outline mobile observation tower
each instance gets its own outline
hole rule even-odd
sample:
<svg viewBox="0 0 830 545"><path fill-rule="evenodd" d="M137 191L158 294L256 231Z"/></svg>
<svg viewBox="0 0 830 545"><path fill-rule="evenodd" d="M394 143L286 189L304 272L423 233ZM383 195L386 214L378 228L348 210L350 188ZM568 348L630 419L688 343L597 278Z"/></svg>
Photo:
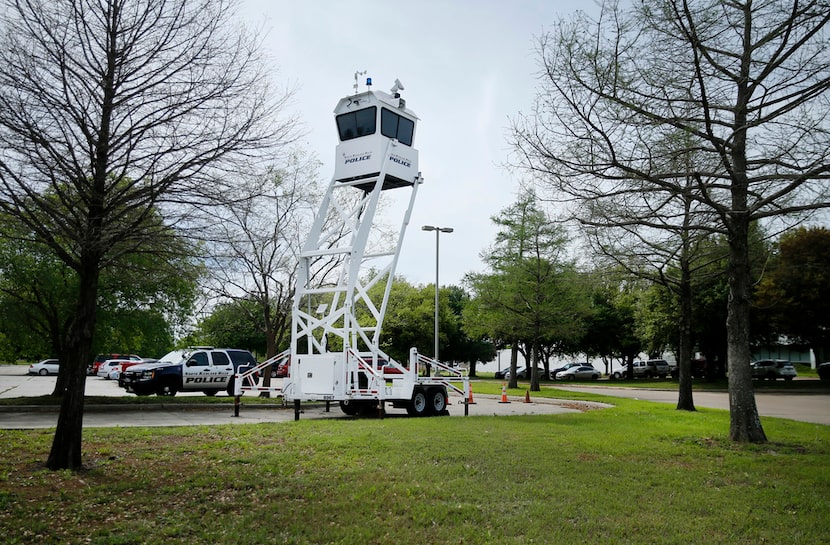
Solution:
<svg viewBox="0 0 830 545"><path fill-rule="evenodd" d="M418 166L419 152L414 146L418 118L401 96L404 87L397 79L389 93L372 90L371 78L366 78L366 91L358 93L358 77L366 73L355 73L355 94L341 99L334 110L338 138L334 172L301 253L292 312L291 348L256 367L275 366L288 360L289 375L284 379L281 391L285 403L294 402L295 418L299 418L302 402L316 401L337 402L346 414L377 410L384 415L386 402L406 410L412 416L446 415L450 393L459 394L466 414L471 388L465 371L421 355L413 347L406 362L395 361L379 347L383 321L404 236L422 178ZM377 211L398 209L405 206L398 228L380 222ZM235 382L238 396L246 389L262 390L267 388L245 388L242 373Z"/></svg>

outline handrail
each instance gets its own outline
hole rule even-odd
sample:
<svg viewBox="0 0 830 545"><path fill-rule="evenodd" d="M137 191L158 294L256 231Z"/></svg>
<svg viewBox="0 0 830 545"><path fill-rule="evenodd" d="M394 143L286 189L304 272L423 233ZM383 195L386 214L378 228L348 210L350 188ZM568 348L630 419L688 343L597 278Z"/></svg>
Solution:
<svg viewBox="0 0 830 545"><path fill-rule="evenodd" d="M290 349L288 349L252 367L247 367L245 371L241 372L237 371L235 374L234 393L235 396L241 396L243 391L258 391L281 392L283 388L276 386L265 387L255 386L244 386L245 380L249 378L251 383L256 383L252 376L268 366L277 365L290 357Z"/></svg>

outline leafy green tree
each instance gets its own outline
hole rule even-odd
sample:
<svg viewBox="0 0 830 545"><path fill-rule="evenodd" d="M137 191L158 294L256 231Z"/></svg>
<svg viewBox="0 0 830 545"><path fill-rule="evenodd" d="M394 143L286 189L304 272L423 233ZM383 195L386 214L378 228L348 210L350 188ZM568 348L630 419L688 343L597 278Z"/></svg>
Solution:
<svg viewBox="0 0 830 545"><path fill-rule="evenodd" d="M448 330L448 346L441 351L442 357L450 361L467 363L469 367L469 376L476 377L476 362L487 362L493 360L496 355L495 342L485 334L477 334L467 328L464 316L466 308L471 304L471 295L460 286L448 286L446 289L449 295L449 308L452 312L454 327Z"/></svg>
<svg viewBox="0 0 830 545"><path fill-rule="evenodd" d="M594 280L594 288L591 294L591 309L585 320L585 335L578 345L581 350L587 354L595 354L601 357L605 365L606 374L610 373L613 360L618 359L629 366L641 350L641 341L636 331L636 318L637 298L630 283L623 283L616 281L614 275L599 275Z"/></svg>
<svg viewBox="0 0 830 545"><path fill-rule="evenodd" d="M801 228L784 234L779 241L778 250L769 272L761 280L757 288L755 301L761 315L772 325L772 332L806 344L812 348L818 361L830 361L830 230L824 227Z"/></svg>
<svg viewBox="0 0 830 545"><path fill-rule="evenodd" d="M493 274L472 274L467 277L477 308L476 312L490 320L491 336L495 337L506 333L515 347L519 341L526 343L530 348L527 360L531 369L531 390L539 391L539 379L536 370L540 363L543 345L569 345L584 333L584 317L588 311L588 301L575 266L565 258L566 238L562 229L549 221L539 206L533 192L521 196L517 202L492 219L499 228L494 245L484 257L493 270ZM511 371L511 387L515 387L516 373ZM511 366L515 372L515 362L511 360Z"/></svg>
<svg viewBox="0 0 830 545"><path fill-rule="evenodd" d="M237 300L232 302L222 303L213 308L210 314L199 322L194 332L190 335L189 340L192 344L216 346L247 349L256 354L266 355L266 338L259 319L259 302L250 300Z"/></svg>
<svg viewBox="0 0 830 545"><path fill-rule="evenodd" d="M431 354L434 343L433 335L434 313L434 287L420 288L414 286L401 277L396 277L392 284L380 337L380 348L398 362L408 362L410 347L417 347L420 353ZM444 317L446 313L446 294L439 292L439 331L444 332ZM385 288L385 282L379 282L371 287L371 292L382 292ZM439 336L439 347L443 344Z"/></svg>
<svg viewBox="0 0 830 545"><path fill-rule="evenodd" d="M173 346L175 333L190 316L197 292L201 269L193 260L193 250L184 239L164 238L164 248L157 248L157 254L132 254L123 256L119 262L101 273L95 352L132 352L150 356L157 356L167 352ZM0 326L6 340L6 351L12 351L15 357L35 358L60 355L64 350L65 329L73 313L72 299L77 290L78 280L76 273L42 245L19 237L0 239L0 299L5 309ZM65 388L66 372L62 366L53 395L60 395ZM21 233L21 227L13 231L10 218L6 218L5 231Z"/></svg>

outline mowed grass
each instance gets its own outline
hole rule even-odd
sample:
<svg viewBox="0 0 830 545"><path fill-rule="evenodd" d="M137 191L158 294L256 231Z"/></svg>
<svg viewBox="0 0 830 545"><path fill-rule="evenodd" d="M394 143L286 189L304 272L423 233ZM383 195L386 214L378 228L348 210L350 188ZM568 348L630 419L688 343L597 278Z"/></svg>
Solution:
<svg viewBox="0 0 830 545"><path fill-rule="evenodd" d="M721 411L677 412L670 405L605 397L616 407L575 414L544 416L303 420L292 423L163 428L85 429L85 471L55 473L42 468L50 447L52 431L0 431L0 542L10 544L402 544L782 544L827 543L830 518L830 427L766 418L763 423L771 442L763 445L733 444L727 440L728 415Z"/></svg>

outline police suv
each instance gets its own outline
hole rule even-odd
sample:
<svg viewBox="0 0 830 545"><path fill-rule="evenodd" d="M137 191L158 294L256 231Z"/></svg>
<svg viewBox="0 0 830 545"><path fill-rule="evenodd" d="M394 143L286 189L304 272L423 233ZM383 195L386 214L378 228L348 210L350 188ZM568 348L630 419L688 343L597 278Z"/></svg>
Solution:
<svg viewBox="0 0 830 545"><path fill-rule="evenodd" d="M236 349L220 349L209 347L199 347L171 352L156 363L135 365L123 371L119 378L119 385L128 391L140 395L154 394L173 397L179 391L201 391L210 397L223 390L233 396L235 372L243 372L257 364L255 357L249 351Z"/></svg>

